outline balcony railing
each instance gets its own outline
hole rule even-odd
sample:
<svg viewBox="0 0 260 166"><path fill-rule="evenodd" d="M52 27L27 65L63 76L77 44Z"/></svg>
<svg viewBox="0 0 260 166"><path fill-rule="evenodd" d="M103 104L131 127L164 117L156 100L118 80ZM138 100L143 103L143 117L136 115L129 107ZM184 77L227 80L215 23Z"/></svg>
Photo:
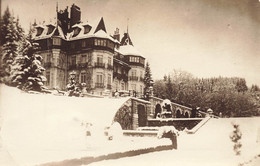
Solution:
<svg viewBox="0 0 260 166"><path fill-rule="evenodd" d="M88 67L88 63L81 63L77 64L73 64L69 65L69 70L80 69L87 68Z"/></svg>
<svg viewBox="0 0 260 166"><path fill-rule="evenodd" d="M70 65L69 66L69 70L72 70L77 68L77 65L76 64L72 64Z"/></svg>
<svg viewBox="0 0 260 166"><path fill-rule="evenodd" d="M95 83L95 88L104 88L104 83Z"/></svg>
<svg viewBox="0 0 260 166"><path fill-rule="evenodd" d="M122 74L115 72L114 71L113 76L119 78L117 79L121 79L125 81L128 81L128 76L126 74Z"/></svg>
<svg viewBox="0 0 260 166"><path fill-rule="evenodd" d="M105 68L105 63L97 62L95 64L96 69L97 68Z"/></svg>
<svg viewBox="0 0 260 166"><path fill-rule="evenodd" d="M129 80L132 81L138 81L138 77L136 76L129 76Z"/></svg>
<svg viewBox="0 0 260 166"><path fill-rule="evenodd" d="M87 68L88 64L89 63L79 63L78 65L77 63L77 68Z"/></svg>
<svg viewBox="0 0 260 166"><path fill-rule="evenodd" d="M107 84L107 89L112 89L112 85L111 84Z"/></svg>

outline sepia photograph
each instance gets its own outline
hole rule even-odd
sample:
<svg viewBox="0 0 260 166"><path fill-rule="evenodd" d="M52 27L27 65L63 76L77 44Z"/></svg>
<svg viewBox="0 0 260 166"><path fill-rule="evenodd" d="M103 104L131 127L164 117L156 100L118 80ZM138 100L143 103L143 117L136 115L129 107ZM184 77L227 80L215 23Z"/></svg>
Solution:
<svg viewBox="0 0 260 166"><path fill-rule="evenodd" d="M54 0L0 0L0 166L173 166L260 166L260 0Z"/></svg>

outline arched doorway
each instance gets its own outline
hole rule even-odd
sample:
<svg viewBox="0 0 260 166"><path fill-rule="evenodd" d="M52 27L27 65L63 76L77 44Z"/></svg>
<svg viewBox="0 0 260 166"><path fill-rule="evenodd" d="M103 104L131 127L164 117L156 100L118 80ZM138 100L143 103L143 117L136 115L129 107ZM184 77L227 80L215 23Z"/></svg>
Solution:
<svg viewBox="0 0 260 166"><path fill-rule="evenodd" d="M181 118L181 114L180 110L177 110L176 113L176 118Z"/></svg>
<svg viewBox="0 0 260 166"><path fill-rule="evenodd" d="M147 118L144 105L139 104L137 107L138 109L138 121L139 127L141 127L146 126Z"/></svg>
<svg viewBox="0 0 260 166"><path fill-rule="evenodd" d="M156 118L158 113L161 113L162 109L160 104L157 104L155 109L155 113L154 118Z"/></svg>
<svg viewBox="0 0 260 166"><path fill-rule="evenodd" d="M185 118L189 118L189 116L188 112L185 112L184 116Z"/></svg>

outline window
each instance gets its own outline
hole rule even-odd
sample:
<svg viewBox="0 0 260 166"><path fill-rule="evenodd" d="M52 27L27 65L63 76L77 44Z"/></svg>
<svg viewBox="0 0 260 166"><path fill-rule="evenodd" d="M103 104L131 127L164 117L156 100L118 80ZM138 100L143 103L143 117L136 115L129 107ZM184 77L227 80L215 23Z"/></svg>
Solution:
<svg viewBox="0 0 260 166"><path fill-rule="evenodd" d="M133 75L131 76L136 76L136 70L132 70L131 74Z"/></svg>
<svg viewBox="0 0 260 166"><path fill-rule="evenodd" d="M91 29L91 27L89 26L84 26L84 34L87 34Z"/></svg>
<svg viewBox="0 0 260 166"><path fill-rule="evenodd" d="M117 91L118 89L118 80L115 81L115 87Z"/></svg>
<svg viewBox="0 0 260 166"><path fill-rule="evenodd" d="M76 65L76 56L73 56L71 60L71 64L74 65Z"/></svg>
<svg viewBox="0 0 260 166"><path fill-rule="evenodd" d="M81 63L86 63L86 58L87 60L86 55L82 55L81 58Z"/></svg>
<svg viewBox="0 0 260 166"><path fill-rule="evenodd" d="M46 62L51 62L51 54L49 54L48 53Z"/></svg>
<svg viewBox="0 0 260 166"><path fill-rule="evenodd" d="M103 83L103 75L101 74L97 74L97 83Z"/></svg>
<svg viewBox="0 0 260 166"><path fill-rule="evenodd" d="M61 45L61 39L59 38L53 38L53 45Z"/></svg>
<svg viewBox="0 0 260 166"><path fill-rule="evenodd" d="M144 59L140 58L140 63L143 64L144 64Z"/></svg>
<svg viewBox="0 0 260 166"><path fill-rule="evenodd" d="M132 62L134 62L133 57L130 57L129 61Z"/></svg>
<svg viewBox="0 0 260 166"><path fill-rule="evenodd" d="M88 58L87 57L88 61L88 62L92 62L91 61L92 56L89 52L87 56Z"/></svg>
<svg viewBox="0 0 260 166"><path fill-rule="evenodd" d="M125 85L123 81L121 84L121 90L125 90L125 87L124 89Z"/></svg>
<svg viewBox="0 0 260 166"><path fill-rule="evenodd" d="M97 63L103 63L103 56L102 55L98 55L97 58Z"/></svg>
<svg viewBox="0 0 260 166"><path fill-rule="evenodd" d="M84 72L85 73L81 73L81 83L86 83L86 73Z"/></svg>
<svg viewBox="0 0 260 166"><path fill-rule="evenodd" d="M114 49L114 43L110 41L108 41L107 46L112 49Z"/></svg>
<svg viewBox="0 0 260 166"><path fill-rule="evenodd" d="M143 93L143 87L144 86L140 85L140 91L142 95Z"/></svg>
<svg viewBox="0 0 260 166"><path fill-rule="evenodd" d="M39 27L37 28L37 32L36 36L40 36L42 34L43 30L43 28Z"/></svg>
<svg viewBox="0 0 260 166"><path fill-rule="evenodd" d="M82 30L79 28L75 28L74 32L73 37L77 36L80 32Z"/></svg>
<svg viewBox="0 0 260 166"><path fill-rule="evenodd" d="M111 74L108 74L108 84L111 85L112 79Z"/></svg>
<svg viewBox="0 0 260 166"><path fill-rule="evenodd" d="M143 78L143 73L144 72L140 71L140 77Z"/></svg>
<svg viewBox="0 0 260 166"><path fill-rule="evenodd" d="M112 65L112 61L111 57L108 57L108 65Z"/></svg>
<svg viewBox="0 0 260 166"><path fill-rule="evenodd" d="M47 78L46 85L49 86L50 84L50 71L47 71L46 74L46 80Z"/></svg>
<svg viewBox="0 0 260 166"><path fill-rule="evenodd" d="M82 42L82 47L86 47L86 41L84 39Z"/></svg>
<svg viewBox="0 0 260 166"><path fill-rule="evenodd" d="M49 27L48 25L48 30L47 35L51 34L55 28L54 26L50 25Z"/></svg>

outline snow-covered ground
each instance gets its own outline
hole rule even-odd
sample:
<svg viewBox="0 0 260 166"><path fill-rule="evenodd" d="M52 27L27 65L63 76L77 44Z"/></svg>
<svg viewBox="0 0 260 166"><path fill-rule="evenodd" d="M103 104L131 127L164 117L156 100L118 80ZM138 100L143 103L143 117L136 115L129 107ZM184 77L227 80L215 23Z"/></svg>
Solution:
<svg viewBox="0 0 260 166"><path fill-rule="evenodd" d="M111 132L115 134L113 141L109 141L107 137L104 135L105 127L110 126L116 112L128 98L84 98L61 96L56 96L48 94L30 94L22 92L15 88L8 87L4 85L0 85L0 125L1 129L0 134L0 165L32 165L79 158L89 156L94 156L105 155L110 153L123 152L143 148L147 148L162 145L170 145L171 141L168 139L146 138L134 138L124 137L116 128ZM91 136L86 136L86 130L91 131ZM86 124L91 124L91 126L86 127Z"/></svg>
<svg viewBox="0 0 260 166"><path fill-rule="evenodd" d="M103 134L104 127L111 124L115 112L128 98L115 99L103 98L81 98L60 96L28 94L20 91L18 89L0 85L0 165L33 165L39 163L44 163L84 157L90 155L95 156L112 152L129 150L170 143L165 140L158 140L155 138L138 138L132 139L123 137L117 138L113 141L107 141ZM238 162L247 161L257 154L260 154L260 148L259 144L260 140L260 118L231 118L229 119L211 119L201 128L194 134L190 134L180 133L178 140L178 150L173 150L151 153L133 157L122 158L117 160L110 160L93 163L90 165L161 165L190 166L194 165L207 166L205 165L228 166L237 165ZM232 122L239 123L242 134L242 155L238 157L234 155L233 144L228 136L233 131ZM86 126L81 124L92 123L90 130L92 131L92 137L85 137Z"/></svg>
<svg viewBox="0 0 260 166"><path fill-rule="evenodd" d="M238 163L243 163L244 161L248 161L254 157L255 155L260 154L260 117L256 118L241 118L219 119L211 119L201 128L194 134L190 134L180 133L180 136L178 138L178 150L173 150L158 152L151 153L133 157L123 158L116 160L110 160L98 162L90 164L92 166L117 166L124 164L124 166L140 165L145 166L152 166L150 165L163 166L173 165L176 166L238 166ZM230 134L233 130L232 122L239 124L242 134L242 136L241 143L242 141L241 156L234 156L233 145L229 137ZM255 166L260 166L259 159L251 163Z"/></svg>

